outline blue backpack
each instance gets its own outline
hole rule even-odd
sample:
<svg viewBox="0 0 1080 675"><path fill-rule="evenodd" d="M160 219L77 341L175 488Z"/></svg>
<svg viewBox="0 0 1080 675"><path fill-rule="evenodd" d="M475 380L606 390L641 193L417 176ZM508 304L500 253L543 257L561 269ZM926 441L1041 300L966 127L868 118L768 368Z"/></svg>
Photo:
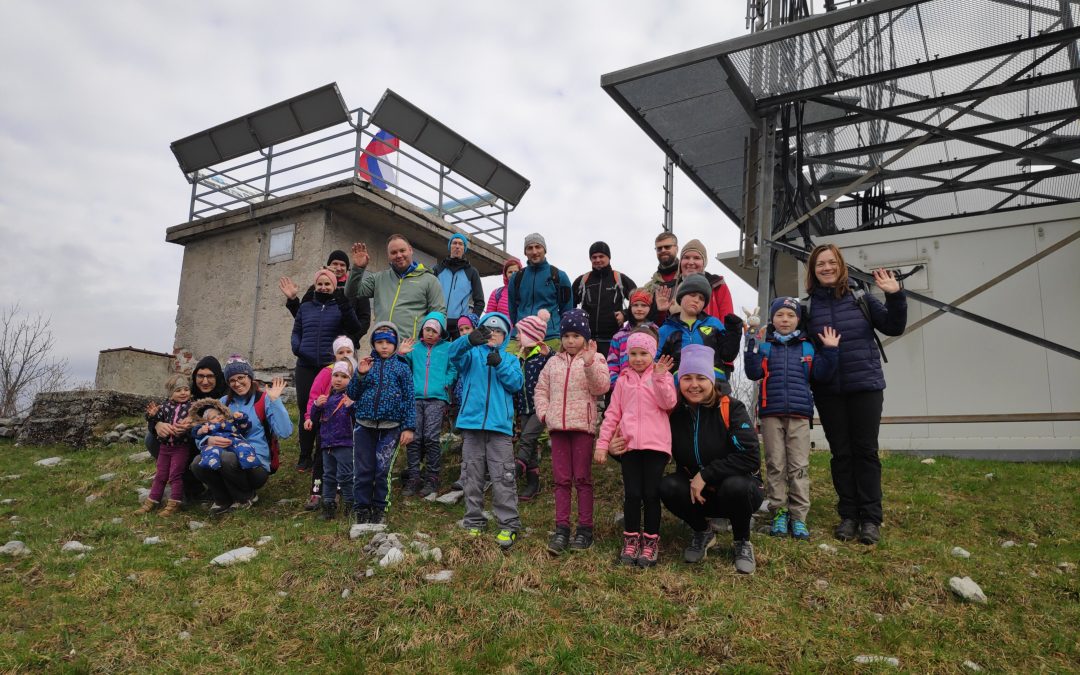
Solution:
<svg viewBox="0 0 1080 675"><path fill-rule="evenodd" d="M805 376L809 384L810 374L815 353L815 349L808 338L801 341L802 351L802 362ZM767 341L762 341L758 347L763 356L763 366L767 371L767 361L771 352L771 343Z"/></svg>

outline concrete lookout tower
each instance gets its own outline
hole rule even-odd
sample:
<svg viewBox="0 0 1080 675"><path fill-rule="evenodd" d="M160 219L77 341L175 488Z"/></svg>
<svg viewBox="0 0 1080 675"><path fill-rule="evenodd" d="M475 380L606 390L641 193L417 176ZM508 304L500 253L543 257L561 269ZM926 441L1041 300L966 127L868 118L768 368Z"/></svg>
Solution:
<svg viewBox="0 0 1080 675"><path fill-rule="evenodd" d="M401 233L411 241L418 261L430 267L445 256L450 235L461 232L470 238L469 259L482 275L498 274L505 259L507 217L530 186L526 179L389 89L372 112L346 108L336 84L330 84L172 143L171 147L191 187L189 221L167 228L166 241L185 246L178 297L175 348L180 363L209 353L223 358L235 352L248 357L261 376L290 371L295 361L289 346L293 321L278 287L280 277L291 277L304 290L335 248L347 251L353 242L366 242L372 257L369 270L386 269L385 242L390 233Z"/></svg>

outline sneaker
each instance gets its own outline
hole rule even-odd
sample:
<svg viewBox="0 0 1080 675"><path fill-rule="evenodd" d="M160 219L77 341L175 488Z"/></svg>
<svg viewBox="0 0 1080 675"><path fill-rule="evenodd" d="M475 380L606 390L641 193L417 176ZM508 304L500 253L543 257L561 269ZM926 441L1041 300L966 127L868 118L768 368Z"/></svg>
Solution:
<svg viewBox="0 0 1080 675"><path fill-rule="evenodd" d="M402 491L402 497L412 497L417 496L421 489L422 483L419 476L411 477L406 481Z"/></svg>
<svg viewBox="0 0 1080 675"><path fill-rule="evenodd" d="M483 533L483 529L479 527L471 527L467 529L467 536L474 537L480 537Z"/></svg>
<svg viewBox="0 0 1080 675"><path fill-rule="evenodd" d="M683 551L684 559L687 563L698 563L705 559L707 555L707 550L715 544L716 536L710 528L700 532L694 531L690 544Z"/></svg>
<svg viewBox="0 0 1080 675"><path fill-rule="evenodd" d="M516 532L507 529L503 529L496 535L496 542L498 543L502 550L507 551L513 546L516 540Z"/></svg>
<svg viewBox="0 0 1080 675"><path fill-rule="evenodd" d="M557 556L561 554L568 548L570 536L570 531L569 527L561 526L557 526L555 531L550 538L547 547L548 552Z"/></svg>
<svg viewBox="0 0 1080 675"><path fill-rule="evenodd" d="M772 523L769 535L776 537L787 537L789 532L789 514L787 509L778 509L772 519Z"/></svg>
<svg viewBox="0 0 1080 675"><path fill-rule="evenodd" d="M880 530L877 524L868 521L861 523L859 530L858 540L865 545L873 545L877 544L880 538Z"/></svg>
<svg viewBox="0 0 1080 675"><path fill-rule="evenodd" d="M753 546L749 540L734 541L734 565L737 572L743 574L753 574L756 569L756 565Z"/></svg>
<svg viewBox="0 0 1080 675"><path fill-rule="evenodd" d="M617 562L622 565L631 566L637 564L639 556L641 555L641 541L642 537L641 533L624 532L624 545Z"/></svg>
<svg viewBox="0 0 1080 675"><path fill-rule="evenodd" d="M230 504L226 505L215 503L210 506L209 515L213 517L226 514L234 510L234 505Z"/></svg>
<svg viewBox="0 0 1080 675"><path fill-rule="evenodd" d="M589 549L593 543L593 529L590 527L585 527L579 526L569 546L570 550L580 551Z"/></svg>
<svg viewBox="0 0 1080 675"><path fill-rule="evenodd" d="M366 522L373 524L383 524L385 521L385 514L383 510L378 508L372 508L369 516Z"/></svg>
<svg viewBox="0 0 1080 675"><path fill-rule="evenodd" d="M642 544L640 556L637 559L637 564L643 568L650 568L657 564L659 552L659 535L644 534L642 537Z"/></svg>
<svg viewBox="0 0 1080 675"><path fill-rule="evenodd" d="M804 521L798 520L793 520L791 524L791 529L792 537L796 539L805 541L810 539L810 533Z"/></svg>
<svg viewBox="0 0 1080 675"><path fill-rule="evenodd" d="M370 514L370 507L364 506L356 506L354 511L355 521L356 524L364 524L369 522Z"/></svg>
<svg viewBox="0 0 1080 675"><path fill-rule="evenodd" d="M856 538L857 523L852 519L845 518L838 524L834 530L834 534L835 538L841 541L850 541Z"/></svg>
<svg viewBox="0 0 1080 675"><path fill-rule="evenodd" d="M322 505L322 500L320 494L311 494L308 501L305 505L303 510L307 511L316 511L320 509Z"/></svg>

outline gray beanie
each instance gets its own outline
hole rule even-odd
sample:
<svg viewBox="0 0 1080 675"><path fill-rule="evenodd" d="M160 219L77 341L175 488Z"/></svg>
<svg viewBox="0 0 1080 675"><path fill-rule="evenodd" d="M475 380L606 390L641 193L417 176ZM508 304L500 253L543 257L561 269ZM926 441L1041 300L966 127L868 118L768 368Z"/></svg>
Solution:
<svg viewBox="0 0 1080 675"><path fill-rule="evenodd" d="M532 244L538 244L542 246L546 253L547 249L546 241L540 233L533 233L526 236L524 240L524 246L527 247Z"/></svg>
<svg viewBox="0 0 1080 675"><path fill-rule="evenodd" d="M682 298L687 294L692 293L700 293L704 298L707 304L713 290L709 281L703 274L692 274L683 281L679 286L676 293L676 302L681 303Z"/></svg>

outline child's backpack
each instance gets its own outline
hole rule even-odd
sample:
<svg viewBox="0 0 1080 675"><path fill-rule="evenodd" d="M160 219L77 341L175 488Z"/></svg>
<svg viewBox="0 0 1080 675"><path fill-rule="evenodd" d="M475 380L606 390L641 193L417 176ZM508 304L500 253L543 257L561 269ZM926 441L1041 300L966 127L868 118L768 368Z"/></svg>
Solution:
<svg viewBox="0 0 1080 675"><path fill-rule="evenodd" d="M801 340L802 350L802 360L804 375L809 383L810 376L815 350L809 339ZM767 371L767 362L771 352L771 344L767 340L761 342L758 346L759 350L762 355L763 368Z"/></svg>
<svg viewBox="0 0 1080 675"><path fill-rule="evenodd" d="M887 357L884 351L883 345L878 335L877 331L874 327L868 303L866 299L866 291L861 288L856 288L851 291L857 305L871 327L871 331L883 362L888 363ZM808 296L800 301L802 308L802 316L799 327L806 333L805 324L809 320L811 305L811 297Z"/></svg>
<svg viewBox="0 0 1080 675"><path fill-rule="evenodd" d="M280 463L280 448L278 439L272 431L267 418L265 400L265 394L259 391L254 405L254 409L257 416L262 424L270 452L270 474L276 473Z"/></svg>

